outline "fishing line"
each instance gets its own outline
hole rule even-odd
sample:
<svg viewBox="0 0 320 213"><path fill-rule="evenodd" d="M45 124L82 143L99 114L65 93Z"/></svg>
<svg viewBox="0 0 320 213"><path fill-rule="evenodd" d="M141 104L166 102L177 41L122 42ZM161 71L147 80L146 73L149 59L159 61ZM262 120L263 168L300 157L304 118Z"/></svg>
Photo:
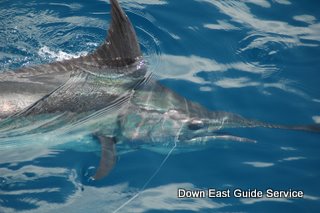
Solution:
<svg viewBox="0 0 320 213"><path fill-rule="evenodd" d="M160 165L157 169L153 174L143 186L140 191L131 198L128 200L118 208L114 211L112 212L115 213L116 213L126 206L139 196L145 189L153 179L159 172L170 156L172 152L173 152L177 145L178 138L180 134L182 127L181 127L178 132L174 140L174 145L166 156L163 160Z"/></svg>

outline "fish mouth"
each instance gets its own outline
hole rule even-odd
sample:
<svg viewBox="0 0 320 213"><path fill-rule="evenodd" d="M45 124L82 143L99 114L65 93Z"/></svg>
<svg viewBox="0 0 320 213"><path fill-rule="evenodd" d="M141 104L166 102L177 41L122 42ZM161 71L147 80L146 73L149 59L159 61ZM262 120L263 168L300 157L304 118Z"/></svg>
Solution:
<svg viewBox="0 0 320 213"><path fill-rule="evenodd" d="M243 137L236 136L227 134L219 135L221 134L215 134L217 135L212 135L196 136L189 139L183 139L184 142L191 143L204 143L212 141L221 141L221 140L238 142L253 143L257 143L257 141L256 140Z"/></svg>

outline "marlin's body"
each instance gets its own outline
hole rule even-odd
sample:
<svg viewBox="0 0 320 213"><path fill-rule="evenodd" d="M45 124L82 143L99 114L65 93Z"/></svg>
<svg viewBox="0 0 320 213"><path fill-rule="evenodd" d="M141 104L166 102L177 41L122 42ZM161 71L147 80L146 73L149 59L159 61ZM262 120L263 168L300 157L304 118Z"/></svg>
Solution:
<svg viewBox="0 0 320 213"><path fill-rule="evenodd" d="M79 58L33 67L20 69L13 72L6 72L0 73L0 139L12 135L22 134L13 130L29 125L35 125L35 121L45 119L37 123L37 127L27 133L32 133L36 131L53 130L63 122L82 123L81 128L77 129L76 125L71 131L82 131L96 136L101 143L102 149L100 165L94 177L96 179L104 177L112 168L115 162L115 143L135 140L148 143L165 141L186 142L207 141L214 138L250 142L254 140L218 133L221 128L254 127L259 126L266 127L313 131L319 131L319 127L303 126L286 126L269 124L244 118L238 115L226 112L212 112L195 103L191 102L180 96L158 83L147 71L134 30L128 18L122 10L116 0L111 0L112 10L112 20L106 41L93 53ZM48 122L54 118L56 122Z"/></svg>

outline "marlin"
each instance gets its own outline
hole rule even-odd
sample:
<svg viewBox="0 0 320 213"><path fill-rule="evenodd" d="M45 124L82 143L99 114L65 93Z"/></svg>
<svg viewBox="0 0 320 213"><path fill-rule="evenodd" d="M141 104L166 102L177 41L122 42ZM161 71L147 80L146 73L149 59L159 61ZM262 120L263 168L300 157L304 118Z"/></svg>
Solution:
<svg viewBox="0 0 320 213"><path fill-rule="evenodd" d="M71 133L79 131L92 135L97 138L101 145L101 155L99 167L92 178L97 180L106 176L112 169L116 161L116 143L122 143L126 141L137 141L143 143L156 143L165 142L186 143L206 142L216 139L243 142L255 142L254 140L224 133L219 130L228 128L261 127L320 132L319 126L313 125L303 125L297 126L279 125L248 119L236 114L220 111L211 111L196 103L192 102L163 86L147 69L146 63L143 58L134 28L127 16L120 6L117 0L110 0L112 18L107 37L103 44L90 54L77 58L0 73L0 139L16 135L31 134L43 131L53 131L64 122L70 122L72 127L65 131ZM34 126L26 131L20 131L27 126Z"/></svg>

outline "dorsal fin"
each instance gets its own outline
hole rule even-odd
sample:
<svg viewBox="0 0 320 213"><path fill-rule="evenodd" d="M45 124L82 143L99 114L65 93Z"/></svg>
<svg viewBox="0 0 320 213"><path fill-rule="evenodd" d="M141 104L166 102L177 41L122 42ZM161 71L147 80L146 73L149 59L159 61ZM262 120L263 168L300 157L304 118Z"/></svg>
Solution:
<svg viewBox="0 0 320 213"><path fill-rule="evenodd" d="M139 59L141 55L139 44L137 40L136 34L134 29L129 19L120 6L117 0L110 0L111 4L111 15L112 19L110 27L108 31L108 35L104 43L91 55L92 59L96 61L101 65L107 65L113 67L119 67L129 65L133 63Z"/></svg>

